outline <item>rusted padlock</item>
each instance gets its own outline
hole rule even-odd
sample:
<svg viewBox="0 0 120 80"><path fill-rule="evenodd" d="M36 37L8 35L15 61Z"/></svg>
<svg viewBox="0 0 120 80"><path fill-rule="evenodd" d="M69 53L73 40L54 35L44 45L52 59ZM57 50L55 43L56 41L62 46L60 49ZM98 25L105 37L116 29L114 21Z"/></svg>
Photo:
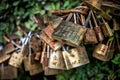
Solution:
<svg viewBox="0 0 120 80"><path fill-rule="evenodd" d="M104 61L108 61L112 58L114 51L114 49L112 43L114 41L109 41L108 39L107 44L99 43L95 48L94 52L93 53L93 57L94 57L100 60ZM112 47L111 48L111 46L112 46Z"/></svg>
<svg viewBox="0 0 120 80"><path fill-rule="evenodd" d="M83 39L84 35L85 34L87 30L86 27L90 18L91 14L91 10L90 12L86 20L86 21L83 26L79 25L74 22L73 24L73 22L69 22L70 18L71 18L71 14L69 14L69 15L66 19L66 21L62 21L58 27L56 28L53 34L53 38L61 42L63 42L63 43L74 47L79 46L79 45Z"/></svg>
<svg viewBox="0 0 120 80"><path fill-rule="evenodd" d="M101 23L101 27L105 36L105 37L109 37L113 36L113 33L108 23L106 22L105 21L102 17L102 19L103 23Z"/></svg>
<svg viewBox="0 0 120 80"><path fill-rule="evenodd" d="M92 17L95 25L94 29L98 39L100 42L104 40L104 37L100 27L98 24L96 20L98 19L95 19L95 16L92 10Z"/></svg>
<svg viewBox="0 0 120 80"><path fill-rule="evenodd" d="M49 68L58 69L64 69L62 70L66 69L65 63L62 55L62 51L59 50L55 51L51 50L50 53L49 66Z"/></svg>
<svg viewBox="0 0 120 80"><path fill-rule="evenodd" d="M62 53L65 63L66 67L66 69L70 69L73 68L84 65L88 63L89 63L89 58L88 58L86 50L84 46L78 46L80 47L69 49L71 50L66 50L63 46L64 51Z"/></svg>

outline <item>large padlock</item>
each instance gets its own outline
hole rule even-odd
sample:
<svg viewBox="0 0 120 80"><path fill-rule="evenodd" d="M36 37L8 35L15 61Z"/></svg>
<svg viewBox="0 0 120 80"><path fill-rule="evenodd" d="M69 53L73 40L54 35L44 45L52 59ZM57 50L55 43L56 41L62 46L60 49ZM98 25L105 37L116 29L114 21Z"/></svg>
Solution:
<svg viewBox="0 0 120 80"><path fill-rule="evenodd" d="M17 78L17 68L10 66L11 65L4 66L4 64L1 64L0 69L0 79L5 80L13 79Z"/></svg>
<svg viewBox="0 0 120 80"><path fill-rule="evenodd" d="M106 22L105 21L102 17L102 19L103 23L101 23L101 27L105 37L109 37L113 36L113 33L108 23Z"/></svg>
<svg viewBox="0 0 120 80"><path fill-rule="evenodd" d="M66 69L65 63L62 55L62 51L58 50L56 51L51 51L50 54L49 65L48 63L49 68L58 69L64 69L62 70Z"/></svg>
<svg viewBox="0 0 120 80"><path fill-rule="evenodd" d="M111 47L112 41L107 41L107 44L99 43L95 48L94 52L93 53L93 57L94 57L100 60L105 61L109 61L112 57L114 52L114 48L112 46L112 50Z"/></svg>
<svg viewBox="0 0 120 80"><path fill-rule="evenodd" d="M19 68L21 66L23 59L23 54L14 52L11 57L9 61L9 65L13 66L17 68Z"/></svg>
<svg viewBox="0 0 120 80"><path fill-rule="evenodd" d="M70 69L73 68L84 65L88 63L89 63L89 58L88 58L86 50L84 46L79 46L79 47L68 50L65 50L63 47L64 51L62 53L64 60L65 61L66 69Z"/></svg>
<svg viewBox="0 0 120 80"><path fill-rule="evenodd" d="M90 18L91 14L91 10L90 12L86 20L86 21L82 27L81 25L71 22L68 21L70 20L69 17L71 18L71 13L66 19L66 21L62 21L60 24L55 30L53 34L53 37L54 39L64 43L65 44L75 47L79 46L79 45L83 39L84 35L85 34L87 30L86 27Z"/></svg>
<svg viewBox="0 0 120 80"><path fill-rule="evenodd" d="M96 16L94 14L92 10L92 15L93 21L95 25L94 29L97 37L100 42L104 40L104 37L100 27L97 22L96 20L98 20L94 17Z"/></svg>

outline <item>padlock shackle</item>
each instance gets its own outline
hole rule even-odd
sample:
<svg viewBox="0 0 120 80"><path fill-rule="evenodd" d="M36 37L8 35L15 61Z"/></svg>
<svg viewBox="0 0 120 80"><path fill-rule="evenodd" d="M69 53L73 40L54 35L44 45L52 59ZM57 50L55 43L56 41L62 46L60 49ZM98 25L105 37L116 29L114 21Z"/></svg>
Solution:
<svg viewBox="0 0 120 80"><path fill-rule="evenodd" d="M70 13L66 19L65 21L70 21L70 20L72 17L73 13Z"/></svg>
<svg viewBox="0 0 120 80"><path fill-rule="evenodd" d="M83 26L85 22L85 16L81 14L80 16L81 18L81 22Z"/></svg>
<svg viewBox="0 0 120 80"><path fill-rule="evenodd" d="M96 27L98 27L98 23L97 22L94 14L92 10L92 17Z"/></svg>
<svg viewBox="0 0 120 80"><path fill-rule="evenodd" d="M83 26L85 28L86 28L91 17L92 10L90 10L86 20Z"/></svg>
<svg viewBox="0 0 120 80"><path fill-rule="evenodd" d="M90 19L89 21L89 25L92 30L93 28L91 21Z"/></svg>
<svg viewBox="0 0 120 80"><path fill-rule="evenodd" d="M77 24L76 15L77 14L73 13L74 21L75 24Z"/></svg>

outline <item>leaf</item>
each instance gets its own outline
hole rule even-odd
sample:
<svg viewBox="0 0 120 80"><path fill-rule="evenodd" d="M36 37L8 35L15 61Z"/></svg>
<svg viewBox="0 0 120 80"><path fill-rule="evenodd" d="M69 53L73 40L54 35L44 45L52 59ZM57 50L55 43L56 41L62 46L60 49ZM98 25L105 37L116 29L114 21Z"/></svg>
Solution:
<svg viewBox="0 0 120 80"><path fill-rule="evenodd" d="M69 0L65 1L65 2L63 6L63 8L64 8L68 7L70 3Z"/></svg>
<svg viewBox="0 0 120 80"><path fill-rule="evenodd" d="M14 2L13 1L13 6L17 6L20 2L19 0Z"/></svg>
<svg viewBox="0 0 120 80"><path fill-rule="evenodd" d="M60 2L57 2L56 5L56 9L60 9Z"/></svg>

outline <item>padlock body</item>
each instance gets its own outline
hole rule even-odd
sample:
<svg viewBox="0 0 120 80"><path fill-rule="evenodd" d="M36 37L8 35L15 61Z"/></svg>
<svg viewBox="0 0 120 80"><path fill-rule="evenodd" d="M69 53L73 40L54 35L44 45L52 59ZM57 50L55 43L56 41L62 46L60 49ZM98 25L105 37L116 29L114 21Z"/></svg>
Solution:
<svg viewBox="0 0 120 80"><path fill-rule="evenodd" d="M106 23L102 23L102 26L101 26L104 34L106 38L107 37L113 36L113 33L109 25L107 24L109 23L104 22Z"/></svg>
<svg viewBox="0 0 120 80"><path fill-rule="evenodd" d="M23 54L14 52L11 57L9 61L9 65L19 68L21 66L23 59Z"/></svg>
<svg viewBox="0 0 120 80"><path fill-rule="evenodd" d="M60 25L56 28L53 34L53 37L54 39L59 41L65 44L67 44L74 47L79 46L79 45L83 39L84 35L85 34L87 29L82 27L81 25L75 24L71 22L63 21L62 21Z"/></svg>
<svg viewBox="0 0 120 80"><path fill-rule="evenodd" d="M103 61L107 61L108 56L107 58L108 55L107 50L108 52L108 46L104 44L98 44L95 48L94 52L93 53L93 57L94 57L98 59Z"/></svg>

